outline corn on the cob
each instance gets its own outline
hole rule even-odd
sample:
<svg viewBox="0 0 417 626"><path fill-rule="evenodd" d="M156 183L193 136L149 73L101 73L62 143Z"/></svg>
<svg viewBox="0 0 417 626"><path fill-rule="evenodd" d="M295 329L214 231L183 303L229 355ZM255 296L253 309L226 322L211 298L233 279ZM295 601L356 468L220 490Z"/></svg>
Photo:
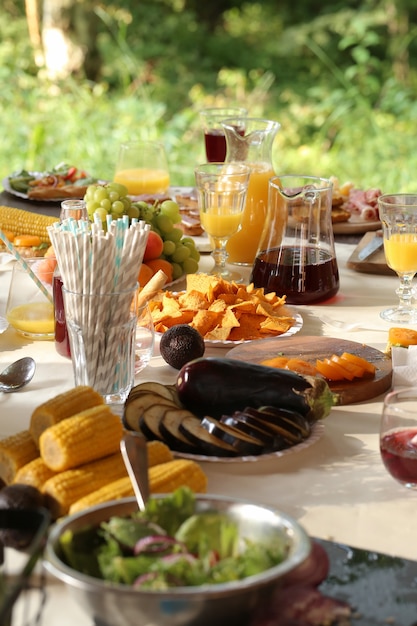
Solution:
<svg viewBox="0 0 417 626"><path fill-rule="evenodd" d="M120 418L112 412L108 405L99 405L68 418L46 429L39 438L39 448L42 459L49 468L57 472L73 468L117 452L120 447L120 443L123 433L123 428Z"/></svg>
<svg viewBox="0 0 417 626"><path fill-rule="evenodd" d="M29 429L34 441L38 446L40 436L44 430L53 425L84 410L100 405L105 404L102 396L89 386L79 386L52 398L47 401L36 408L32 414Z"/></svg>
<svg viewBox="0 0 417 626"><path fill-rule="evenodd" d="M0 229L10 231L17 235L36 235L40 237L42 243L50 243L47 227L60 220L59 218L40 214L5 206L0 206Z"/></svg>
<svg viewBox="0 0 417 626"><path fill-rule="evenodd" d="M207 484L208 480L206 475L199 464L194 461L186 459L177 459L149 468L149 487L151 493L167 493L172 492L180 486L187 486L193 491L197 493L205 493L207 489Z"/></svg>
<svg viewBox="0 0 417 626"><path fill-rule="evenodd" d="M41 457L38 457L21 467L17 472L14 479L13 483L21 483L33 486L40 490L42 489L44 483L50 478L56 475L56 472L47 467Z"/></svg>
<svg viewBox="0 0 417 626"><path fill-rule="evenodd" d="M207 488L207 477L200 466L196 462L189 460L178 459L157 465L149 469L149 485L151 493L169 493L181 486L187 486L197 493L205 493ZM134 491L129 477L127 476L108 484L97 490L88 494L70 506L69 513L72 514L81 511L89 507L106 502L134 495Z"/></svg>
<svg viewBox="0 0 417 626"><path fill-rule="evenodd" d="M173 460L173 455L170 449L166 444L161 441L155 440L147 442L147 446L148 467L152 467L158 464L164 463Z"/></svg>
<svg viewBox="0 0 417 626"><path fill-rule="evenodd" d="M92 506L103 503L127 497L133 496L134 492L130 478L126 476L110 483L88 494L79 500L75 502L70 506L69 513L71 515Z"/></svg>
<svg viewBox="0 0 417 626"><path fill-rule="evenodd" d="M42 490L45 496L46 503L51 512L52 516L57 517L67 514L71 505L81 498L95 490L128 474L121 455L122 454L118 453L89 463L77 468L58 473L44 483Z"/></svg>
<svg viewBox="0 0 417 626"><path fill-rule="evenodd" d="M35 458L39 456L39 452L34 442L29 430L23 430L14 435L5 438L0 441L0 479L9 485L14 479L15 475L19 468L23 466Z"/></svg>

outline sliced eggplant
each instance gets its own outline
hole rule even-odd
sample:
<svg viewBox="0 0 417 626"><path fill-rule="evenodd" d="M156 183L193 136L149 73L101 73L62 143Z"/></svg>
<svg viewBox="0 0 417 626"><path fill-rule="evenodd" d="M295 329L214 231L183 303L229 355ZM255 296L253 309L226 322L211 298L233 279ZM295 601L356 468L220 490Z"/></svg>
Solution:
<svg viewBox="0 0 417 626"><path fill-rule="evenodd" d="M249 409L248 412L245 408L244 414L249 413L251 417L254 417L263 422L268 424L271 429L278 435L280 435L290 446L301 442L304 439L299 431L294 432L294 428L289 428L287 424L278 420L278 418L263 412L258 409Z"/></svg>
<svg viewBox="0 0 417 626"><path fill-rule="evenodd" d="M178 395L176 389L175 385L164 385L160 383L154 382L145 382L137 385L132 388L130 392L126 401L127 404L139 394L144 392L148 393L150 392L156 394L169 400L173 400L179 403Z"/></svg>
<svg viewBox="0 0 417 626"><path fill-rule="evenodd" d="M233 427L240 431L260 440L264 445L264 453L280 450L287 447L287 443L283 438L279 436L271 429L268 430L260 420L250 418L248 419L240 412L236 412L231 416L222 416L219 421Z"/></svg>
<svg viewBox="0 0 417 626"><path fill-rule="evenodd" d="M259 428L270 434L272 445L274 451L280 450L288 448L290 444L286 438L280 434L274 426L269 424L269 423L256 415L256 409L249 409L250 413L245 411L236 412L232 415L241 422L251 427Z"/></svg>
<svg viewBox="0 0 417 626"><path fill-rule="evenodd" d="M174 408L178 408L178 405L171 399L164 398L152 392L145 393L140 393L128 403L125 404L123 416L123 423L126 428L135 431L139 430L139 420L145 410L154 405L161 405L170 406Z"/></svg>
<svg viewBox="0 0 417 626"><path fill-rule="evenodd" d="M165 404L154 404L145 409L139 419L139 429L148 441L155 440L165 441L159 427L162 418L166 410L171 407Z"/></svg>
<svg viewBox="0 0 417 626"><path fill-rule="evenodd" d="M199 453L211 456L228 457L233 457L238 456L235 448L209 432L203 427L199 418L193 415L184 418L181 422L179 429L191 443L195 445L201 452Z"/></svg>
<svg viewBox="0 0 417 626"><path fill-rule="evenodd" d="M223 441L233 446L239 456L252 455L258 455L263 453L265 449L265 445L261 439L255 437L213 418L207 416L202 419L201 424L209 433L217 437Z"/></svg>
<svg viewBox="0 0 417 626"><path fill-rule="evenodd" d="M192 453L197 454L201 452L183 433L180 428L182 421L187 417L195 417L192 413L184 409L165 408L165 410L159 422L159 430L163 440L172 450L180 452Z"/></svg>
<svg viewBox="0 0 417 626"><path fill-rule="evenodd" d="M311 425L305 417L296 412L288 411L275 407L264 406L259 408L259 411L269 419L270 415L274 421L275 418L280 423L289 427L289 429L293 429L294 434L299 432L303 438L307 438L311 432Z"/></svg>

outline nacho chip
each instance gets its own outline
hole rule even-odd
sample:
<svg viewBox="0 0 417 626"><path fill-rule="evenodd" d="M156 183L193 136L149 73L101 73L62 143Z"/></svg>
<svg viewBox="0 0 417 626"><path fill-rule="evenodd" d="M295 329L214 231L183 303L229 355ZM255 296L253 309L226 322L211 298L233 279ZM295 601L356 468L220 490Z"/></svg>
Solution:
<svg viewBox="0 0 417 626"><path fill-rule="evenodd" d="M187 290L181 293L159 292L149 304L156 331L163 332L175 324L186 323L197 329L205 339L225 341L229 340L234 341L251 340L280 335L288 331L295 321L285 305L286 296L279 296L274 292L265 293L263 288L255 288L253 284L245 286L210 275L196 274L187 276Z"/></svg>

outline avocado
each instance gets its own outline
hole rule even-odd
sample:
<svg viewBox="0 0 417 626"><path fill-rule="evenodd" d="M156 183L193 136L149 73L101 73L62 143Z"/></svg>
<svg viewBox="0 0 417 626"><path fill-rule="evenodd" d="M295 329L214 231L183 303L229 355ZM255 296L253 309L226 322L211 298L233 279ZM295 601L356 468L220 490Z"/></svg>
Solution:
<svg viewBox="0 0 417 626"><path fill-rule="evenodd" d="M38 510L43 506L44 502L43 494L39 490L34 487L29 485L16 483L4 487L0 492L0 509L5 510L19 510L24 511L27 515L25 523L19 528L0 528L0 541L4 546L14 548L18 550L24 550L29 547L37 530L37 526L35 518L32 524L31 512Z"/></svg>
<svg viewBox="0 0 417 626"><path fill-rule="evenodd" d="M179 371L184 365L190 361L203 356L205 351L205 346L204 339L198 331L187 324L180 324L170 327L162 336L160 342L160 352L163 359L170 365Z"/></svg>

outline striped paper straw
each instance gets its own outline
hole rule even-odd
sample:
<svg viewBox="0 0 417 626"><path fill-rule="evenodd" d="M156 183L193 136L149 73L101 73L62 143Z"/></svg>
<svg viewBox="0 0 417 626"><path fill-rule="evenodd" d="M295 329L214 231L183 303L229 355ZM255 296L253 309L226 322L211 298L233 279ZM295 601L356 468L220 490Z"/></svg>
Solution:
<svg viewBox="0 0 417 626"><path fill-rule="evenodd" d="M2 230L0 228L0 238L3 242L6 247L25 270L36 284L41 291L45 295L49 302L53 303L52 296L45 287L33 271L25 260L20 254L16 248L8 239Z"/></svg>

